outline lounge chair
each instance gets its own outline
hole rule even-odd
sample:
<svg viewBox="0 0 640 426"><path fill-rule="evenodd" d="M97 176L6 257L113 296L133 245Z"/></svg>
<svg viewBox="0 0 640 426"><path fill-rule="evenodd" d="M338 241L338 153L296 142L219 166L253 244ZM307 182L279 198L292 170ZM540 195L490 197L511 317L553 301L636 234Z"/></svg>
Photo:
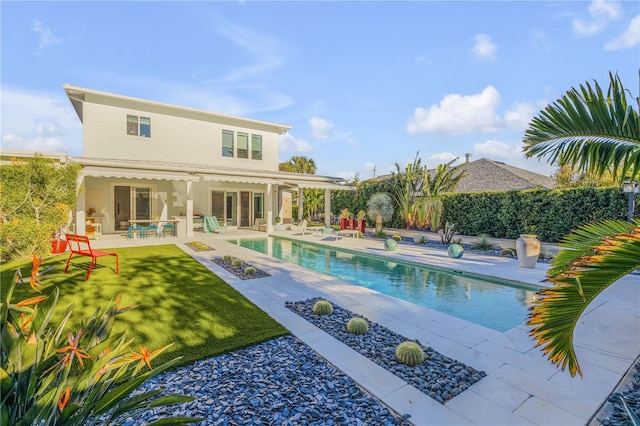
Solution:
<svg viewBox="0 0 640 426"><path fill-rule="evenodd" d="M291 225L291 227L290 229L294 231L302 231L302 235L304 236L307 229L307 219L303 220L297 225Z"/></svg>
<svg viewBox="0 0 640 426"><path fill-rule="evenodd" d="M226 233L228 229L227 226L221 226L215 216L205 216L204 219L204 229L206 233L216 233L221 234Z"/></svg>

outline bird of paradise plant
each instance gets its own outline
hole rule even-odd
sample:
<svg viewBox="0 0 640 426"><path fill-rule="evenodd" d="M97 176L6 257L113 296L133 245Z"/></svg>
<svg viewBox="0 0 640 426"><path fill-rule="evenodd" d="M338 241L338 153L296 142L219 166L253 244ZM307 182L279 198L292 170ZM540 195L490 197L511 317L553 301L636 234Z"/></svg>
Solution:
<svg viewBox="0 0 640 426"><path fill-rule="evenodd" d="M33 297L14 304L11 299L16 284L15 280L8 289L5 301L0 304L0 425L36 425L43 426L61 424L69 425L118 424L125 414L131 416L153 407L164 406L193 401L194 397L175 395L159 396L165 389L158 389L128 398L130 394L146 380L179 362L179 357L159 366L152 366L151 360L166 347L155 352L146 350L141 358L147 371L141 373L141 365L135 363L141 359L128 349L131 342L124 333L112 334L111 330L116 316L132 308L119 306L120 298L110 303L102 312L98 310L74 332L65 332L66 325L73 312L73 305L66 310L62 319L56 325L50 322L57 304L59 291L56 287L50 294ZM203 420L197 418L177 417L170 419L174 425ZM160 419L157 423L166 423L167 419Z"/></svg>

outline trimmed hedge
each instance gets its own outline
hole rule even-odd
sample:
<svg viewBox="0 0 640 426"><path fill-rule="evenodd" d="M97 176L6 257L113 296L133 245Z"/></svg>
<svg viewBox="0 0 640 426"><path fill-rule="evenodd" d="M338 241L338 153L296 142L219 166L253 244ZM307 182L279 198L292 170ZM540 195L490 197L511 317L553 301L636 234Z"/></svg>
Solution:
<svg viewBox="0 0 640 426"><path fill-rule="evenodd" d="M449 222L456 224L456 233L469 236L487 234L495 238L505 238L514 239L523 233L535 233L542 242L557 242L572 230L585 223L608 219L625 219L627 215L628 199L617 186L608 188L576 188L551 190L545 189L484 193L466 193L448 194L443 197L443 223Z"/></svg>

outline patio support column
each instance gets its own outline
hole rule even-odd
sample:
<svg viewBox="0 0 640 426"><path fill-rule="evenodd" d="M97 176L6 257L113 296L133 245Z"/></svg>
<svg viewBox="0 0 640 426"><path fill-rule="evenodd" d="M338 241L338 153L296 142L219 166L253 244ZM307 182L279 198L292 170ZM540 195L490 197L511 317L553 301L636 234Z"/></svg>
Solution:
<svg viewBox="0 0 640 426"><path fill-rule="evenodd" d="M273 197L274 193L273 188L273 184L267 182L266 189L266 196L267 206L266 217L267 233L269 234L273 232L273 219L274 221L273 212L273 204L274 202Z"/></svg>
<svg viewBox="0 0 640 426"><path fill-rule="evenodd" d="M85 214L85 197L86 191L84 179L84 176L78 175L76 182L76 226L75 233L79 235L86 235L86 228L85 223L86 219Z"/></svg>
<svg viewBox="0 0 640 426"><path fill-rule="evenodd" d="M304 194L304 189L302 188L298 188L298 223L300 223L304 218L303 210Z"/></svg>
<svg viewBox="0 0 640 426"><path fill-rule="evenodd" d="M330 189L326 188L328 189L325 189L325 201L324 212L325 226L326 228L330 228L331 222L330 223L331 215L331 200L330 195L331 197Z"/></svg>
<svg viewBox="0 0 640 426"><path fill-rule="evenodd" d="M193 183L191 180L187 180L186 183L186 236L191 237L193 236Z"/></svg>

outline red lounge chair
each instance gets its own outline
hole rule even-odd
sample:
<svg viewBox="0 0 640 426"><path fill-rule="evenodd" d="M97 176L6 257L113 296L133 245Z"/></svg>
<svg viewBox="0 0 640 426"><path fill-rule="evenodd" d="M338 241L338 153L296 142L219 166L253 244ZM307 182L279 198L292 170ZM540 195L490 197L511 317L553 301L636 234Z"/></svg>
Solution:
<svg viewBox="0 0 640 426"><path fill-rule="evenodd" d="M71 259L74 254L80 256L91 257L91 261L85 280L88 280L92 269L97 266L97 258L105 256L114 256L116 260L116 268L115 273L119 275L118 258L118 254L111 252L105 252L92 249L90 245L89 239L87 236L71 234L66 234L65 236L70 248L70 254L64 271L66 274Z"/></svg>

